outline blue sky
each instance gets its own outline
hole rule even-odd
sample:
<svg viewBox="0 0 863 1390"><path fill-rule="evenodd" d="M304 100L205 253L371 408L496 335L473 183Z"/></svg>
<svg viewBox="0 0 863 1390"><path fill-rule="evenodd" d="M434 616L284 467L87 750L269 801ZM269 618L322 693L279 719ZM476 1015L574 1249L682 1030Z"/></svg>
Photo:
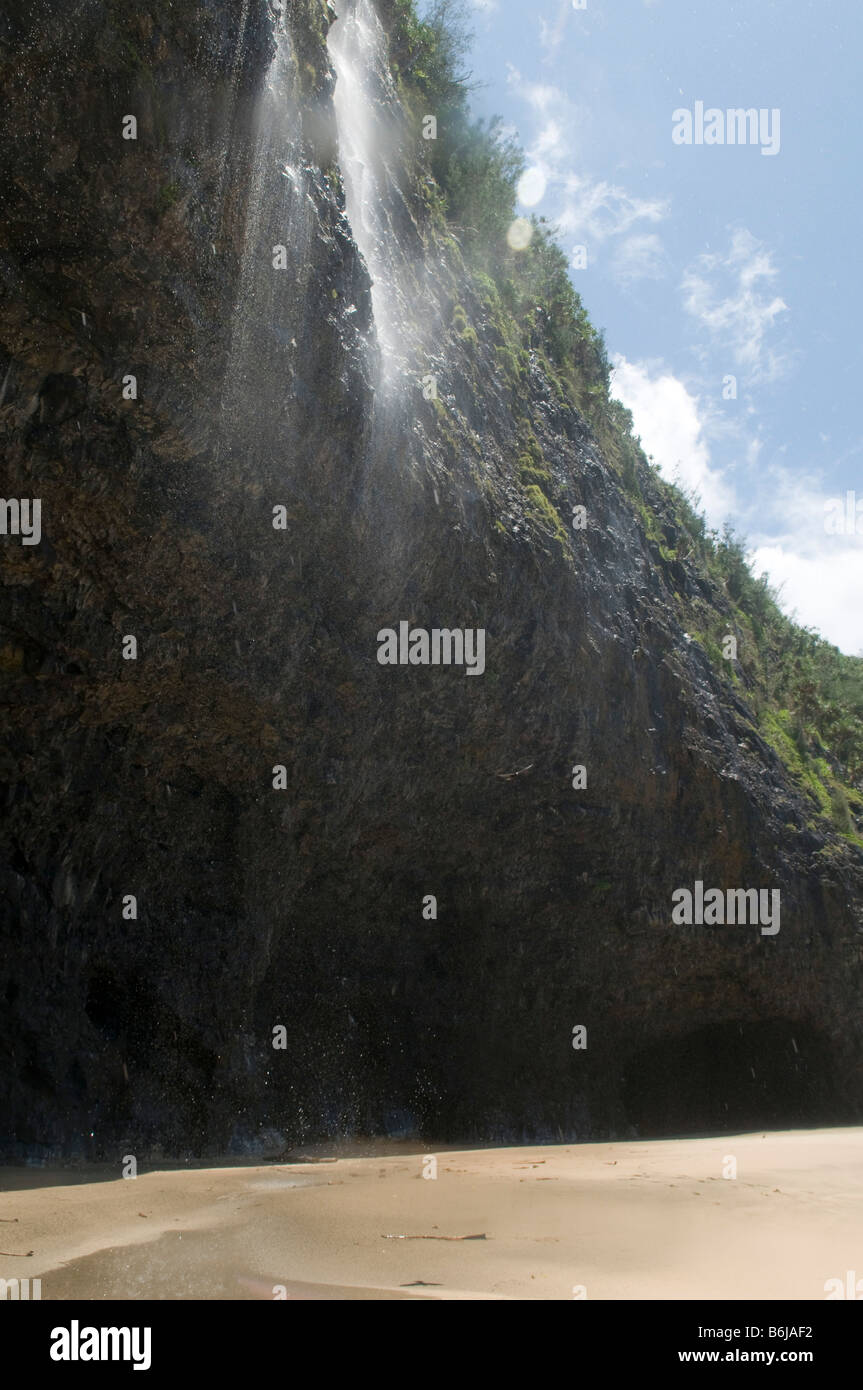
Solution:
<svg viewBox="0 0 863 1390"><path fill-rule="evenodd" d="M756 572L767 569L787 609L849 653L863 650L863 427L857 400L861 314L861 124L858 113L859 55L863 30L855 0L588 0L583 10L570 0L469 0L477 39L471 61L475 79L485 85L473 95L477 114L500 114L526 150L531 171L520 212L544 215L559 225L561 245L573 257L572 278L615 363L614 393L633 411L637 433L666 476L697 490L711 525L730 519L750 541ZM761 143L678 144L672 138L674 111L704 108L779 111L777 154L762 154ZM837 521L849 490L860 504L860 520ZM723 381L735 376L737 399L723 399ZM587 265L575 264L583 246Z"/></svg>

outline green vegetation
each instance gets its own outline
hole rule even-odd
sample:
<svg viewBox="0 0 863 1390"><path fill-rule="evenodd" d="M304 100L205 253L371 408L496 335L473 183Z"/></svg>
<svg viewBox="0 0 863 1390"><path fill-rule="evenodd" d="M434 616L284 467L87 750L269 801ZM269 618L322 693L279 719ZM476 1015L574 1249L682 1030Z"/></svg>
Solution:
<svg viewBox="0 0 863 1390"><path fill-rule="evenodd" d="M681 601L690 634L698 639L717 674L737 685L755 714L759 733L770 744L800 786L840 833L863 845L855 832L854 817L863 814L863 660L845 655L813 631L800 626L783 613L766 574L755 577L747 563L745 545L727 525L721 534L708 530L691 497L654 476L653 482L678 531L677 552L692 562L694 572L713 587L711 602L692 597ZM721 646L729 634L737 639L737 662L725 659Z"/></svg>
<svg viewBox="0 0 863 1390"><path fill-rule="evenodd" d="M417 144L427 161L423 181L429 214L444 240L455 240L485 314L485 327L501 376L517 400L532 364L544 372L557 398L580 408L638 514L655 563L663 568L679 609L680 623L697 642L717 676L735 687L754 713L759 735L771 745L798 785L813 801L813 814L828 819L840 833L861 846L854 820L863 816L863 661L848 656L784 615L765 575L753 576L743 543L728 526L720 534L708 529L697 498L664 481L645 457L629 411L610 396L610 366L602 335L594 329L569 277L566 258L544 218L531 218L532 236L525 250L512 250L506 236L515 216L517 182L524 168L523 154L498 121L483 122L470 115L470 74L464 65L472 43L462 0L426 0L420 19L413 0L378 0L403 105L418 131L425 114L437 116L438 139ZM557 508L563 504L529 423L521 419L518 472L529 514L569 552L569 539ZM477 338L463 305L454 305L451 325L458 338L476 345ZM737 660L725 659L722 646L729 633L737 639Z"/></svg>
<svg viewBox="0 0 863 1390"><path fill-rule="evenodd" d="M696 497L661 479L632 439L630 416L627 435L617 437L618 459L635 445L631 470L619 466L624 486L632 496L649 540L655 546L661 560L682 563L695 582L692 593L678 598L682 625L703 649L716 674L737 688L754 713L759 734L772 747L800 787L813 801L818 814L829 819L838 831L863 846L855 831L854 817L863 815L863 660L842 653L814 631L802 627L784 613L766 574L754 575L748 563L745 543L728 524L719 532L709 529ZM737 660L725 659L722 646L729 635L737 640Z"/></svg>
<svg viewBox="0 0 863 1390"><path fill-rule="evenodd" d="M180 194L180 190L179 186L176 182L172 181L160 187L155 204L160 214L164 214L179 200Z"/></svg>
<svg viewBox="0 0 863 1390"><path fill-rule="evenodd" d="M506 235L515 217L517 182L524 168L524 156L514 141L503 134L500 120L480 121L469 113L470 77L463 64L473 40L465 21L462 0L430 0L420 20L412 0L381 0L381 11L390 36L390 56L405 107L418 129L425 114L436 115L438 136L426 144L429 167L448 229L455 234L469 269L478 277L479 288L499 335L499 362L513 387L521 381L525 364L518 355L533 350L545 358L560 398L574 399L583 410L608 399L609 365L602 337L594 330L569 277L567 261L545 219L532 219L533 236L523 251L511 250Z"/></svg>
<svg viewBox="0 0 863 1390"><path fill-rule="evenodd" d="M475 330L469 323L463 306L457 304L453 310L452 326L457 335L461 340L477 344L478 340Z"/></svg>
<svg viewBox="0 0 863 1390"><path fill-rule="evenodd" d="M558 512L541 487L529 483L524 489L529 509L542 528L549 532L565 551L568 546L569 538Z"/></svg>

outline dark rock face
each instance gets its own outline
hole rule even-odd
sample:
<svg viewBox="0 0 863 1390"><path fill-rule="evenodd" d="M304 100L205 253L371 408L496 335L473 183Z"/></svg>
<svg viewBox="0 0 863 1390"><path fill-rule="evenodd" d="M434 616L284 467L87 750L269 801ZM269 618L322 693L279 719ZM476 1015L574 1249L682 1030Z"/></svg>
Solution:
<svg viewBox="0 0 863 1390"><path fill-rule="evenodd" d="M42 498L41 544L2 536L3 779L0 1142L5 1155L215 1152L274 1128L292 1139L349 1130L426 1133L441 1138L593 1137L861 1118L861 868L857 851L807 829L808 811L739 699L682 631L674 591L706 582L683 562L664 563L578 412L558 402L536 361L518 397L499 373L483 306L406 186L397 194L404 244L423 248L435 342L416 332L416 385L389 399L375 391L377 360L368 274L353 240L337 168L325 7L311 0L290 6L286 122L262 138L262 91L275 48L272 19L261 2L77 6L11 5L0 29L6 112L0 373L4 496ZM404 619L419 627L485 628L486 671L378 665L377 632ZM780 888L782 928L672 926L672 891L700 879L708 886ZM527 419L567 502L588 507L589 526L564 547L529 519L517 481L518 421ZM479 338L473 345L448 328L454 303L465 305ZM278 152L292 169L293 202L273 190ZM423 371L438 373L441 409L421 395ZM274 277L268 258L277 242L287 246L288 270ZM125 114L137 113L138 140L121 137ZM587 766L587 789L572 789L572 765ZM572 1049L574 1025L587 1026L587 1050ZM424 896L437 897L438 920L423 920ZM137 637L137 661L122 658L125 636ZM122 398L126 374L137 377L137 400ZM287 508L287 529L273 529L273 507ZM272 1048L274 1026L286 1028L287 1048Z"/></svg>

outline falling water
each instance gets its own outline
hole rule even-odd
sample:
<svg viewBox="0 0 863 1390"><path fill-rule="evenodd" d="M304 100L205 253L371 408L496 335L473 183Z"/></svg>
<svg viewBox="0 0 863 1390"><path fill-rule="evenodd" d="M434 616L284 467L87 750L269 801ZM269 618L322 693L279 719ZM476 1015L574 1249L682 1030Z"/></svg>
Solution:
<svg viewBox="0 0 863 1390"><path fill-rule="evenodd" d="M293 93L297 87L294 56L282 12L274 24L275 51L259 101L254 123L254 158L248 194L239 285L232 326L230 353L223 402L223 418L229 413L235 422L256 410L268 372L296 346L309 297L310 249L314 209L310 194L310 178L302 158L302 117ZM277 247L284 248L285 267L280 270L274 263Z"/></svg>
<svg viewBox="0 0 863 1390"><path fill-rule="evenodd" d="M275 49L254 116L252 169L247 195L238 292L235 304L221 418L225 436L247 448L252 438L267 446L260 413L265 407L274 429L295 368L316 326L306 320L316 297L309 282L316 262L311 248L317 227L315 171L307 164L297 62L283 11L274 18ZM369 270L375 331L381 354L381 386L393 388L416 361L419 336L430 324L429 304L419 288L422 250L400 183L406 124L389 68L387 40L371 0L339 0L341 13L329 30L328 47L336 76L334 107L347 215L354 239ZM276 247L283 247L284 269L273 264ZM417 302L424 302L424 314L416 314ZM386 392L392 404L396 393Z"/></svg>
<svg viewBox="0 0 863 1390"><path fill-rule="evenodd" d="M399 235L392 218L401 198L397 174L399 148L403 137L398 101L389 69L386 37L371 0L339 0L340 16L329 29L328 48L337 77L334 100L347 211L353 234L372 278L372 305L386 379L392 381L397 373L405 370L410 317L403 266L400 262Z"/></svg>
<svg viewBox="0 0 863 1390"><path fill-rule="evenodd" d="M237 92L240 68L246 36L250 0L242 0L242 6L237 27L237 33L229 73L225 117L225 145L222 155L220 173L217 188L216 202L217 206L221 204L229 171L229 151L233 125L237 104Z"/></svg>

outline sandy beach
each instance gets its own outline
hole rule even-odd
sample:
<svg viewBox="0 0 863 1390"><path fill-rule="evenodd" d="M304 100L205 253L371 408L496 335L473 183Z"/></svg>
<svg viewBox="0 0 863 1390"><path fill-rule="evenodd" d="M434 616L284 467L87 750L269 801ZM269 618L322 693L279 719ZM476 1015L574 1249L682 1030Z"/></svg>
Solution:
<svg viewBox="0 0 863 1390"><path fill-rule="evenodd" d="M422 1149L415 1144L332 1145L296 1151L299 1161L146 1171L133 1180L119 1178L116 1168L0 1168L0 1278L40 1278L45 1299L457 1299L825 1299L825 1281L863 1268L863 1128L639 1142L464 1150Z"/></svg>

